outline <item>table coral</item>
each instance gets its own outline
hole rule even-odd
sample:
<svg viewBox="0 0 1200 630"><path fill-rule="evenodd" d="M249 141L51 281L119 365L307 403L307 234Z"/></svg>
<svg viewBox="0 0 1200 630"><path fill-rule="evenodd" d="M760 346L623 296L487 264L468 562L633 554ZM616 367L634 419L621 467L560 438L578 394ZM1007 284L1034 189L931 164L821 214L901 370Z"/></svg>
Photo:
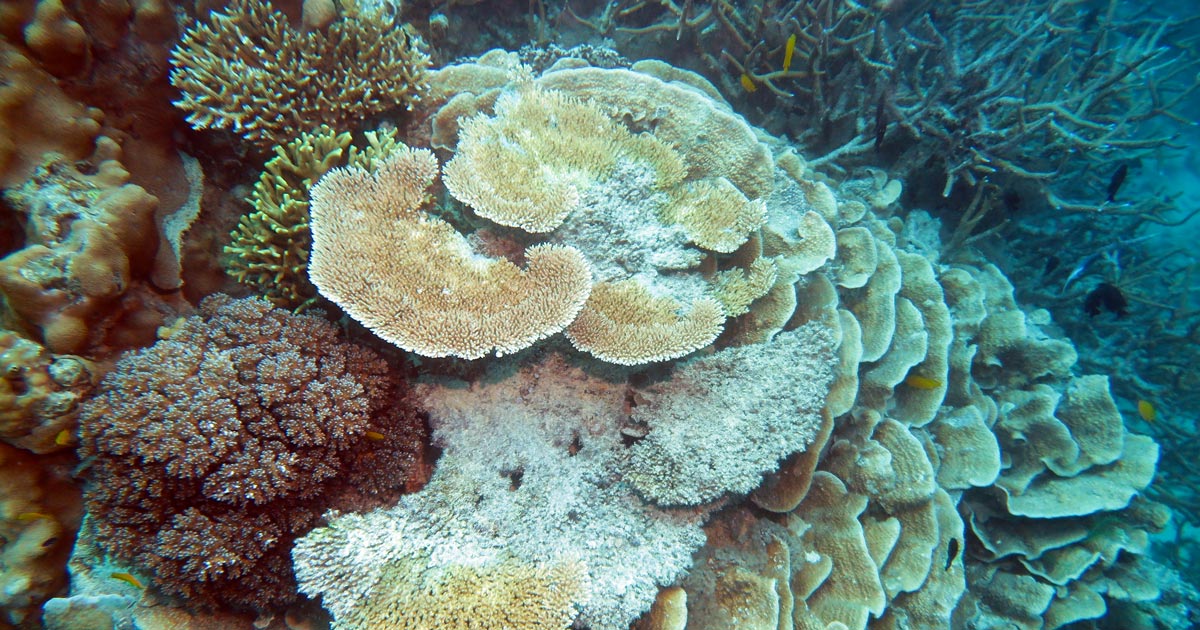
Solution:
<svg viewBox="0 0 1200 630"><path fill-rule="evenodd" d="M266 608L290 602L296 596L288 555L291 540L316 523L322 510L332 507L360 507L395 496L415 476L417 451L422 432L386 362L367 349L341 341L332 325L316 317L291 315L257 299L239 300L217 295L204 301L198 315L179 320L155 346L122 357L81 411L81 456L93 459L86 498L100 544L115 557L154 574L153 586L200 607Z"/></svg>
<svg viewBox="0 0 1200 630"><path fill-rule="evenodd" d="M426 91L425 76L429 61L420 38L383 12L362 13L351 11L325 29L301 32L290 27L286 17L264 0L235 0L224 13L213 13L211 24L197 24L187 31L172 53L171 81L184 95L175 105L187 112L187 120L196 128L230 129L263 149L283 144L324 123L338 129L348 129L353 121L398 106L411 106Z"/></svg>

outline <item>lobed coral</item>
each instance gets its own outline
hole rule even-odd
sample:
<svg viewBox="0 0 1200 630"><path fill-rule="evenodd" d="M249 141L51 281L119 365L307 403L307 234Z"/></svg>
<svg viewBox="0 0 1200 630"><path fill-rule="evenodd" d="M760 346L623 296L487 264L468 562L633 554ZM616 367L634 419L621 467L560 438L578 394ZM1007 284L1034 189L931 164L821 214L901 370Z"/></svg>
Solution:
<svg viewBox="0 0 1200 630"><path fill-rule="evenodd" d="M36 456L7 444L0 444L0 566L4 567L0 575L0 625L7 627L36 627L40 605L65 587L67 580L65 566L82 516L78 489L70 478L71 458L62 455Z"/></svg>
<svg viewBox="0 0 1200 630"><path fill-rule="evenodd" d="M0 289L10 310L18 317L20 324L55 353L79 353L101 344L107 331L105 321L113 316L114 307L138 280L148 277L157 243L154 215L159 200L141 187L130 182L130 174L121 163L121 150L115 141L103 137L89 163L96 173L85 174L87 163L75 164L64 156L51 155L29 181L5 192L6 201L23 215L29 237L25 247L0 260Z"/></svg>
<svg viewBox="0 0 1200 630"><path fill-rule="evenodd" d="M69 448L75 441L73 436L80 401L91 392L98 370L91 362L76 356L50 354L45 348L10 331L0 330L0 438L12 445L40 454Z"/></svg>
<svg viewBox="0 0 1200 630"><path fill-rule="evenodd" d="M97 542L113 556L151 574L153 587L184 598L193 606L267 609L293 600L296 594L288 554L291 541L316 523L324 509L336 506L360 507L394 496L416 478L416 454L422 431L386 363L376 353L340 340L334 327L319 318L287 314L258 299L240 300L217 295L203 301L198 315L181 319L154 346L122 357L80 412L81 456L93 459L86 497L89 512L99 516L94 522Z"/></svg>
<svg viewBox="0 0 1200 630"><path fill-rule="evenodd" d="M282 145L323 124L336 129L348 129L355 120L398 106L411 106L426 91L425 76L429 61L420 38L382 11L361 14L351 10L323 30L297 31L290 27L286 17L264 0L233 0L226 12L212 14L212 24L192 26L172 52L171 83L184 94L175 105L187 112L187 120L196 128L229 129L263 149Z"/></svg>

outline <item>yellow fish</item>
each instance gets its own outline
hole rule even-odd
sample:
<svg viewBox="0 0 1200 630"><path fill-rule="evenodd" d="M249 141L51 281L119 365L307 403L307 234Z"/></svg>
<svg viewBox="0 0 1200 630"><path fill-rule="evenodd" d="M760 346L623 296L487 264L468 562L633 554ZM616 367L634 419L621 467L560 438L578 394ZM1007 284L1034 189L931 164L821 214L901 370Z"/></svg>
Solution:
<svg viewBox="0 0 1200 630"><path fill-rule="evenodd" d="M38 512L24 512L17 516L17 521L32 521L41 519L48 520L54 520L53 517L47 514Z"/></svg>
<svg viewBox="0 0 1200 630"><path fill-rule="evenodd" d="M1140 398L1137 402L1137 410L1142 419L1148 422L1153 422L1156 420L1157 414L1156 408L1150 402Z"/></svg>
<svg viewBox="0 0 1200 630"><path fill-rule="evenodd" d="M67 429L64 429L58 433L55 438L55 444L61 446L66 446L70 444L72 440L71 432Z"/></svg>
<svg viewBox="0 0 1200 630"><path fill-rule="evenodd" d="M374 431L366 431L364 435L368 439L372 441L383 441L387 437L382 433Z"/></svg>
<svg viewBox="0 0 1200 630"><path fill-rule="evenodd" d="M758 88L748 74L743 73L740 78L741 86L748 92L755 92Z"/></svg>
<svg viewBox="0 0 1200 630"><path fill-rule="evenodd" d="M130 573L124 572L115 572L110 575L110 577L127 583L139 589L145 589L143 583Z"/></svg>
<svg viewBox="0 0 1200 630"><path fill-rule="evenodd" d="M792 33L786 42L783 65L783 71L786 72L790 69L792 62L796 41L796 34Z"/></svg>
<svg viewBox="0 0 1200 630"><path fill-rule="evenodd" d="M939 388L943 385L942 381L915 374L909 374L904 380L905 384L916 389L927 390L931 390Z"/></svg>

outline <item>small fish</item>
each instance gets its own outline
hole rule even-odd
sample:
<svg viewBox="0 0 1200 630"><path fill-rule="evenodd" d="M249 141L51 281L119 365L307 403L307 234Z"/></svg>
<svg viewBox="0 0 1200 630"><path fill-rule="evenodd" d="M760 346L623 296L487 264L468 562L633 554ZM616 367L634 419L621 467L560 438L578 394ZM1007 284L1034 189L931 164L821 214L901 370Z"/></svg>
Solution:
<svg viewBox="0 0 1200 630"><path fill-rule="evenodd" d="M127 583L139 589L144 589L145 587L141 581L131 574L126 572L115 572L110 574L110 577Z"/></svg>
<svg viewBox="0 0 1200 630"><path fill-rule="evenodd" d="M933 390L939 388L943 385L943 381L915 374L909 374L904 380L905 384L916 389L925 390Z"/></svg>
<svg viewBox="0 0 1200 630"><path fill-rule="evenodd" d="M1110 181L1107 188L1107 202L1115 202L1115 196L1118 191L1125 180L1128 172L1128 163L1122 163L1116 170L1111 177Z"/></svg>
<svg viewBox="0 0 1200 630"><path fill-rule="evenodd" d="M42 520L55 520L52 516L44 513L36 512L25 512L17 515L17 521L32 521L41 519Z"/></svg>
<svg viewBox="0 0 1200 630"><path fill-rule="evenodd" d="M875 114L876 121L874 149L878 153L883 142L886 132L888 124L885 112L885 105L884 96L880 95L877 104Z"/></svg>
<svg viewBox="0 0 1200 630"><path fill-rule="evenodd" d="M382 441L386 439L386 436L382 433L375 431L366 431L364 435L368 439L372 441Z"/></svg>
<svg viewBox="0 0 1200 630"><path fill-rule="evenodd" d="M1010 189L1004 192L1002 199L1005 206L1008 211L1014 213L1020 210L1022 205L1022 198L1019 192Z"/></svg>
<svg viewBox="0 0 1200 630"><path fill-rule="evenodd" d="M1086 257L1072 270L1064 284L1062 292L1065 295L1071 285L1077 280L1085 274L1089 266L1102 255L1103 249Z"/></svg>
<svg viewBox="0 0 1200 630"><path fill-rule="evenodd" d="M55 444L61 446L66 446L70 445L72 441L72 437L71 433L68 429L64 429L58 433L55 438Z"/></svg>
<svg viewBox="0 0 1200 630"><path fill-rule="evenodd" d="M740 78L740 82L742 87L748 92L753 93L758 89L757 86L747 73L743 73Z"/></svg>
<svg viewBox="0 0 1200 630"><path fill-rule="evenodd" d="M1141 418L1147 422L1155 422L1157 415L1157 411L1153 404L1143 399L1139 399L1137 402L1137 409Z"/></svg>
<svg viewBox="0 0 1200 630"><path fill-rule="evenodd" d="M958 555L959 549L959 542L957 538L951 538L948 544L945 570L949 571Z"/></svg>
<svg viewBox="0 0 1200 630"><path fill-rule="evenodd" d="M1061 259L1054 255L1050 255L1047 259L1042 274L1044 276L1049 275L1053 271L1061 264Z"/></svg>
<svg viewBox="0 0 1200 630"><path fill-rule="evenodd" d="M1128 302L1123 293L1118 287L1106 282L1102 282L1086 295L1084 307L1089 317L1097 315L1103 310L1113 313L1119 318L1128 314Z"/></svg>
<svg viewBox="0 0 1200 630"><path fill-rule="evenodd" d="M783 66L783 71L786 72L791 68L794 53L797 36L793 33L788 37L785 47Z"/></svg>

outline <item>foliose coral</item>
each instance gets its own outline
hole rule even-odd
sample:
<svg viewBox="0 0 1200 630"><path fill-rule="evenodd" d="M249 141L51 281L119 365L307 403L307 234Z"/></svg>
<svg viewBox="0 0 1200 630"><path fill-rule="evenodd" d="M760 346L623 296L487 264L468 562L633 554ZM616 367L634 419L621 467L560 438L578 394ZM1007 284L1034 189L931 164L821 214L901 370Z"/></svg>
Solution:
<svg viewBox="0 0 1200 630"><path fill-rule="evenodd" d="M394 496L416 477L416 451L422 432L386 362L372 351L341 341L334 327L323 320L274 310L265 300L215 296L204 300L197 315L181 319L152 347L123 356L81 411L81 455L93 459L86 501L90 513L103 516L95 521L97 541L113 556L152 573L156 587L200 607L230 606L264 609L291 601L296 593L288 555L291 541L315 524L322 510L333 506L360 507Z"/></svg>
<svg viewBox="0 0 1200 630"><path fill-rule="evenodd" d="M300 32L289 26L287 18L264 0L235 0L225 13L213 13L211 25L197 24L186 32L172 54L171 82L184 93L176 105L187 112L189 122L196 128L229 129L264 149L285 143L324 123L341 130L362 117L419 100L426 88L425 76L429 61L419 37L381 10L362 14L351 10L323 30Z"/></svg>

